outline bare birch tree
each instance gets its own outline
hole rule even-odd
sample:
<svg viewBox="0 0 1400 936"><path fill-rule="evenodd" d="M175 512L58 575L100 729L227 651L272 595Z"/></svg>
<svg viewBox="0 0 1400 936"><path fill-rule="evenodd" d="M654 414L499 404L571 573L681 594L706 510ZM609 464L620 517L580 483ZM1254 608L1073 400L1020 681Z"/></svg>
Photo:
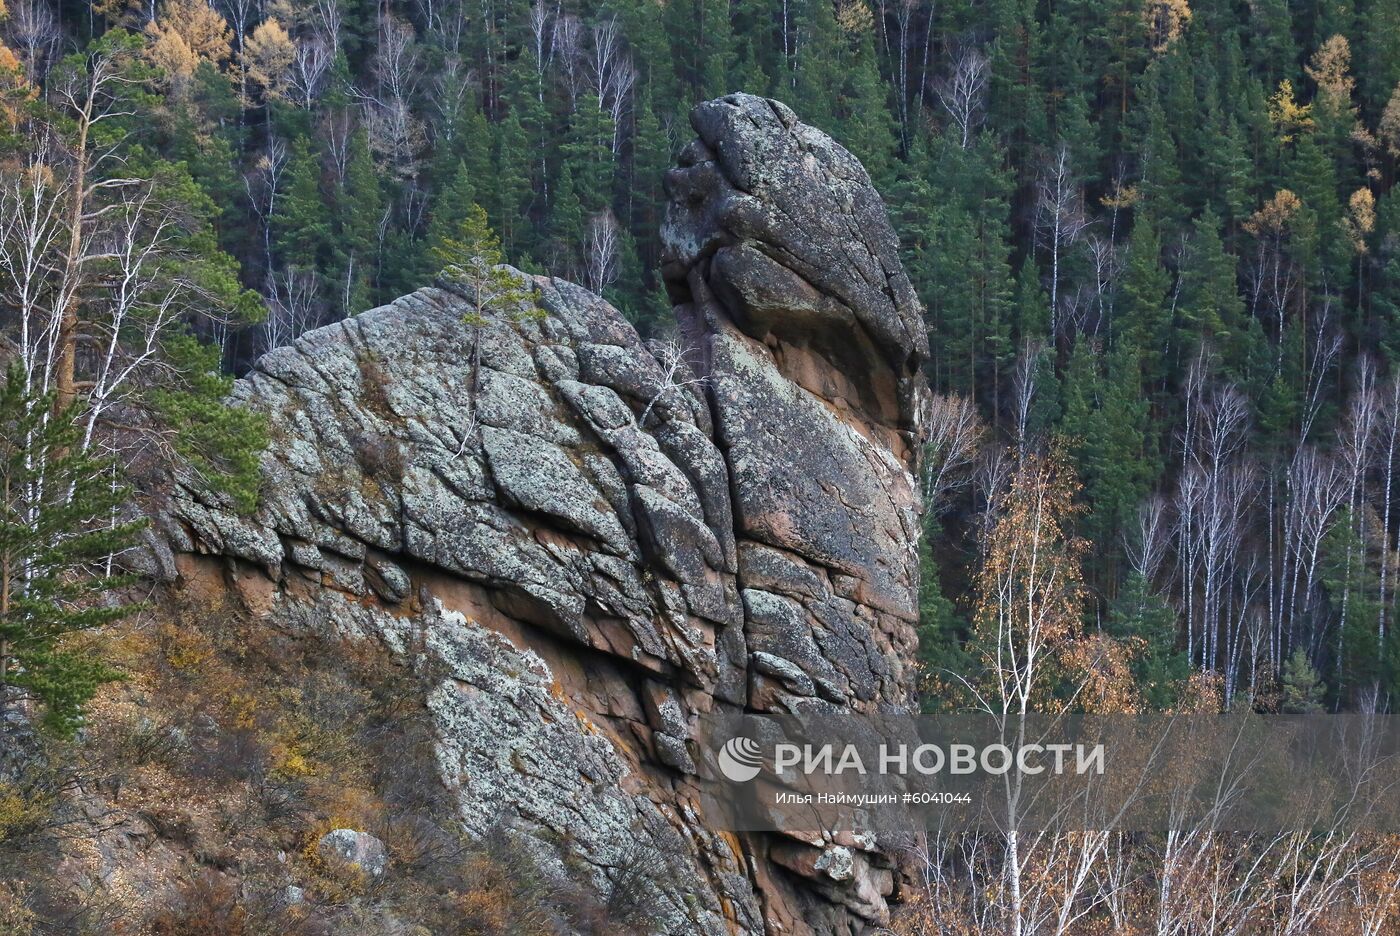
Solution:
<svg viewBox="0 0 1400 936"><path fill-rule="evenodd" d="M590 291L600 296L606 288L616 281L618 274L618 261L622 233L619 225L611 210L606 210L588 217L583 247L584 273L585 284Z"/></svg>
<svg viewBox="0 0 1400 936"><path fill-rule="evenodd" d="M971 473L986 431L972 400L963 396L931 394L926 399L921 421L926 437L920 462L921 484L924 508L936 514L946 508L946 495L971 481Z"/></svg>
<svg viewBox="0 0 1400 936"><path fill-rule="evenodd" d="M1050 255L1049 303L1050 333L1052 340L1058 336L1061 275L1061 267L1066 251L1077 242L1089 223L1084 211L1080 186L1072 167L1068 145L1061 141L1042 163L1037 181L1036 224L1037 243Z"/></svg>
<svg viewBox="0 0 1400 936"><path fill-rule="evenodd" d="M985 54L977 47L967 47L958 53L948 76L935 83L934 91L957 131L960 148L966 149L972 144L985 116L985 101L990 78L990 64Z"/></svg>

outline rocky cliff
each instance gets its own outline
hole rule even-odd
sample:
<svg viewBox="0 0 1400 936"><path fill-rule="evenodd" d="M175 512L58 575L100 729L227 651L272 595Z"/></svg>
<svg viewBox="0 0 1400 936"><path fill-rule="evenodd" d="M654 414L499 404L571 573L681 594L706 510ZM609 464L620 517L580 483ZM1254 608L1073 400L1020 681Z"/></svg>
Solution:
<svg viewBox="0 0 1400 936"><path fill-rule="evenodd" d="M902 270L884 207L857 159L775 101L737 94L694 109L695 138L668 177L665 280L677 313L678 341L646 344L613 307L577 285L539 276L531 281L541 319L492 314L481 328L463 324L469 297L447 281L311 334L264 357L236 389L238 403L267 414L273 442L263 459L261 504L246 517L197 484L182 486L161 518L163 574L193 595L231 594L266 627L385 644L402 664L433 675L424 703L433 716L438 767L471 833L502 829L543 866L583 867L599 892L642 887L656 933L853 933L885 920L899 881L893 857L879 841L723 834L708 829L695 769L704 752L689 737L695 716L724 707L764 712L823 705L862 710L903 707L909 701L917 584L917 495L912 476L925 341L919 305Z"/></svg>

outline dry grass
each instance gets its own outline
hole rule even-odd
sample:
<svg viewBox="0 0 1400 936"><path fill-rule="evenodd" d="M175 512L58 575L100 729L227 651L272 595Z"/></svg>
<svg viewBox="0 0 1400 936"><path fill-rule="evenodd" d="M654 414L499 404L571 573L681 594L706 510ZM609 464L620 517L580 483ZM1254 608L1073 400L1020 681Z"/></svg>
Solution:
<svg viewBox="0 0 1400 936"><path fill-rule="evenodd" d="M90 794L84 800L44 798L0 786L0 936L11 936L5 922L33 912L46 934L280 936L396 932L409 923L429 933L468 936L633 933L633 926L611 925L605 902L578 882L545 875L503 837L471 844L460 833L454 802L438 779L425 684L378 646L288 634L251 622L236 606L194 606L174 598L153 603L157 611L102 635L100 651L128 674L94 700L81 744L51 752ZM323 860L315 846L328 830L343 827L365 830L383 839L391 857L390 871L377 880ZM60 828L73 823L73 834L32 835L34 828ZM287 885L302 889L304 902L288 903ZM22 878L31 886L23 893L3 882Z"/></svg>

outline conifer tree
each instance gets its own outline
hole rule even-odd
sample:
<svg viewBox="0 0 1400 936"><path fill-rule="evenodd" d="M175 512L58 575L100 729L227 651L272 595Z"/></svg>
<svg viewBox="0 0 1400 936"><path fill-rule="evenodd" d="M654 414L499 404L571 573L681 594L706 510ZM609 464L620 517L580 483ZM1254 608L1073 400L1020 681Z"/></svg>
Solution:
<svg viewBox="0 0 1400 936"><path fill-rule="evenodd" d="M681 86L685 89L678 104L684 107L686 101L697 101L724 95L737 89L728 86L735 53L735 45L728 0L678 0L663 7L671 43L671 52ZM656 16L654 6L650 15Z"/></svg>
<svg viewBox="0 0 1400 936"><path fill-rule="evenodd" d="M1296 648L1286 662L1281 675L1282 695L1280 705L1281 711L1287 714L1315 714L1324 711L1323 701L1326 691L1326 687L1303 649Z"/></svg>
<svg viewBox="0 0 1400 936"><path fill-rule="evenodd" d="M199 341L187 334L172 335L165 344L169 378L149 391L151 409L172 429L175 447L184 469L193 471L209 490L227 495L230 506L240 513L251 513L256 505L260 486L259 459L268 442L265 419L253 410L228 405L226 400L234 382L231 377L221 371L219 347Z"/></svg>
<svg viewBox="0 0 1400 936"><path fill-rule="evenodd" d="M944 594L939 565L933 551L941 533L937 520L932 518L925 521L924 533L920 543L920 584L918 600L919 621L918 625L921 707L924 712L946 711L956 694L948 690L956 675L966 673L969 661L961 646L962 634L966 633L967 623L959 618L954 605Z"/></svg>
<svg viewBox="0 0 1400 936"><path fill-rule="evenodd" d="M513 106L511 111L496 125L492 150L493 184L489 190L493 196L492 215L498 225L505 249L513 253L529 247L528 208L533 192L530 169L532 162L527 133L521 118ZM527 105L534 100L527 95L519 95L515 107L522 101Z"/></svg>
<svg viewBox="0 0 1400 936"><path fill-rule="evenodd" d="M442 267L442 258L450 252L446 242L452 239L457 238L474 205L478 204L475 184L465 161L459 160L435 199L426 234L426 249L431 273Z"/></svg>
<svg viewBox="0 0 1400 936"><path fill-rule="evenodd" d="M1193 224L1193 233L1187 249L1181 259L1179 297L1177 306L1176 343L1180 353L1187 354L1198 341L1214 342L1223 356L1224 371L1233 379L1243 379L1245 314L1244 304L1238 290L1235 259L1226 253L1220 234L1220 221L1211 209L1207 209Z"/></svg>
<svg viewBox="0 0 1400 936"><path fill-rule="evenodd" d="M1107 619L1107 631L1116 638L1128 642L1134 649L1132 664L1135 684L1150 709L1160 711L1168 709L1176 702L1178 688L1190 674L1190 664L1185 654L1176 648L1176 612L1167 602L1153 592L1141 573L1134 571L1127 575L1122 588L1111 606Z"/></svg>
<svg viewBox="0 0 1400 936"><path fill-rule="evenodd" d="M571 270L576 262L576 247L580 243L583 227L584 209L578 193L570 164L566 161L560 170L553 188L553 199L550 206L548 222L549 250L555 261L554 269Z"/></svg>
<svg viewBox="0 0 1400 936"><path fill-rule="evenodd" d="M630 210L620 216L631 220L631 229L638 240L642 262L647 269L654 267L659 256L655 238L650 234L659 229L664 210L664 196L662 181L671 161L670 143L654 109L651 95L643 91L636 119L636 138L633 151L631 184L626 187Z"/></svg>
<svg viewBox="0 0 1400 936"><path fill-rule="evenodd" d="M1378 591L1375 571L1371 568L1355 516L1349 510L1329 531L1322 545L1323 558L1320 577L1336 621L1333 651L1334 660L1335 692L1344 700L1353 690L1363 690L1377 686L1383 676L1385 656L1380 637Z"/></svg>
<svg viewBox="0 0 1400 936"><path fill-rule="evenodd" d="M1140 186L1143 202L1154 214L1156 223L1161 225L1163 230L1174 230L1184 222L1188 208L1185 197L1177 148L1170 132L1163 107L1155 96L1146 104L1147 128L1142 147L1142 179Z"/></svg>
<svg viewBox="0 0 1400 936"><path fill-rule="evenodd" d="M11 367L0 390L0 711L19 700L30 700L42 706L42 724L57 735L69 735L81 724L82 708L102 684L118 677L115 671L73 643L74 636L123 618L135 607L115 599L115 591L129 580L112 572L112 557L132 545L140 524L118 518L130 492L116 481L116 467L111 460L82 452L76 411L53 412L53 400L26 392L23 372Z"/></svg>
<svg viewBox="0 0 1400 936"><path fill-rule="evenodd" d="M533 287L515 272L503 266L504 259L499 238L490 228L485 211L473 203L453 236L445 237L436 249L436 258L443 264L442 279L462 292L470 304L469 311L463 316L464 323L471 328L473 336L472 369L469 390L469 411L474 415L480 385L481 351L480 332L487 324L491 313L503 314L509 320L518 321L543 318L544 312L535 304Z"/></svg>
<svg viewBox="0 0 1400 936"><path fill-rule="evenodd" d="M1156 218L1147 211L1140 211L1133 227L1120 296L1115 308L1118 318L1115 339L1138 359L1142 367L1142 385L1147 393L1155 395L1164 391L1171 347L1171 315L1167 302L1171 281L1161 262L1161 249Z"/></svg>
<svg viewBox="0 0 1400 936"><path fill-rule="evenodd" d="M1259 0L1251 8L1249 53L1254 70L1261 75L1265 84L1271 87L1290 74L1297 59L1297 50L1291 30L1288 0Z"/></svg>
<svg viewBox="0 0 1400 936"><path fill-rule="evenodd" d="M357 131L351 138L350 154L344 183L336 192L336 235L334 243L342 314L348 316L369 307L377 297L373 289L378 277L377 247L379 225L383 211L378 176L370 156L367 138L363 131Z"/></svg>
<svg viewBox="0 0 1400 936"><path fill-rule="evenodd" d="M1082 521L1082 532L1096 550L1098 572L1111 574L1117 566L1122 548L1118 532L1124 529L1148 489L1153 473L1147 454L1147 406L1140 389L1140 365L1138 355L1127 347L1117 347L1099 356L1085 336L1079 337L1064 376L1064 413L1061 428L1083 484L1083 501L1087 508Z"/></svg>
<svg viewBox="0 0 1400 936"><path fill-rule="evenodd" d="M1343 226L1343 209L1338 193L1337 174L1333 163L1314 134L1302 134L1299 138L1286 170L1288 185L1301 199L1308 223L1308 239L1302 246L1307 260L1307 272L1312 285L1335 295L1346 293L1352 273L1352 256Z"/></svg>
<svg viewBox="0 0 1400 936"><path fill-rule="evenodd" d="M841 5L837 18L842 34L839 38L837 65L841 79L836 89L839 101L837 118L832 130L863 163L878 190L885 190L891 180L895 143L895 124L887 103L888 92L879 74L874 43L875 24L869 7L861 0L853 0Z"/></svg>
<svg viewBox="0 0 1400 936"><path fill-rule="evenodd" d="M285 263L309 270L322 269L331 235L331 223L320 187L320 164L309 140L303 135L293 140L289 147L286 193L273 220L277 248Z"/></svg>

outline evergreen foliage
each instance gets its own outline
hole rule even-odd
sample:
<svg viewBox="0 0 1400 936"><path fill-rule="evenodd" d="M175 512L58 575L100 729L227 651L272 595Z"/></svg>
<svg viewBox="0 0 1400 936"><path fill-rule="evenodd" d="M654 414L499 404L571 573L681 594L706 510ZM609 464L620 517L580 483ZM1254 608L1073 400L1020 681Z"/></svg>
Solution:
<svg viewBox="0 0 1400 936"><path fill-rule="evenodd" d="M121 517L130 492L118 482L113 459L82 452L79 414L72 410L54 411L52 396L37 396L26 389L23 372L11 367L0 390L0 710L17 699L30 699L42 705L44 726L58 735L68 735L81 723L81 709L102 683L117 678L117 673L72 642L72 636L125 617L134 607L119 600L117 589L129 580L111 572L110 559L131 545L141 524Z"/></svg>
<svg viewBox="0 0 1400 936"><path fill-rule="evenodd" d="M659 272L664 173L692 134L685 115L696 101L741 89L778 97L862 159L894 218L910 279L926 305L934 390L971 399L999 442L1038 451L1060 435L1080 488L1072 526L1085 540L1086 621L1129 621L1173 609L1178 642L1206 669L1256 673L1250 690L1260 699L1300 642L1343 704L1368 686L1391 692L1384 666L1361 666L1363 654L1391 655L1399 526L1384 391L1400 370L1400 15L1395 4L1104 0L873 3L866 0L598 0L472 6L455 0L416 6L340 5L337 25L283 4L256 7L236 34L225 6L162 0L147 5L62 6L56 46L35 53L11 19L0 26L0 189L17 192L54 180L58 216L88 219L79 241L100 253L138 191L151 196L165 226L141 229L165 264L117 329L128 362L158 295L174 297L142 373L100 406L140 408L139 420L244 508L255 502L257 427L222 409L223 368L237 373L267 346L411 291L445 267L467 296L502 298L535 315L497 263L586 281L589 269L610 271L596 287L648 336L671 328ZM924 560L944 562L925 604L939 647L965 644L975 597L976 556L986 493L961 492ZM112 321L114 260L69 258L53 246L34 315L61 293L81 320L68 337ZM1167 561L1138 582L1125 535L1152 497L1164 500L1175 528ZM1275 638L1262 668L1220 660L1199 632L1257 626L1256 609ZM1211 565L1201 517L1220 522L1218 493L1233 483L1243 499L1236 563ZM1298 501L1298 481L1315 452L1347 483L1346 504ZM1215 460L1209 416L1238 394L1244 442ZM1360 469L1347 468L1344 444L1353 400L1375 400ZM587 232L602 218L619 225L608 257L591 256ZM13 270L2 285L7 309L26 303ZM59 358L80 358L69 339Z"/></svg>
<svg viewBox="0 0 1400 936"><path fill-rule="evenodd" d="M1281 711L1288 714L1314 714L1324 711L1323 701L1326 688L1303 648L1297 648L1286 662L1281 676L1282 698L1280 705Z"/></svg>

